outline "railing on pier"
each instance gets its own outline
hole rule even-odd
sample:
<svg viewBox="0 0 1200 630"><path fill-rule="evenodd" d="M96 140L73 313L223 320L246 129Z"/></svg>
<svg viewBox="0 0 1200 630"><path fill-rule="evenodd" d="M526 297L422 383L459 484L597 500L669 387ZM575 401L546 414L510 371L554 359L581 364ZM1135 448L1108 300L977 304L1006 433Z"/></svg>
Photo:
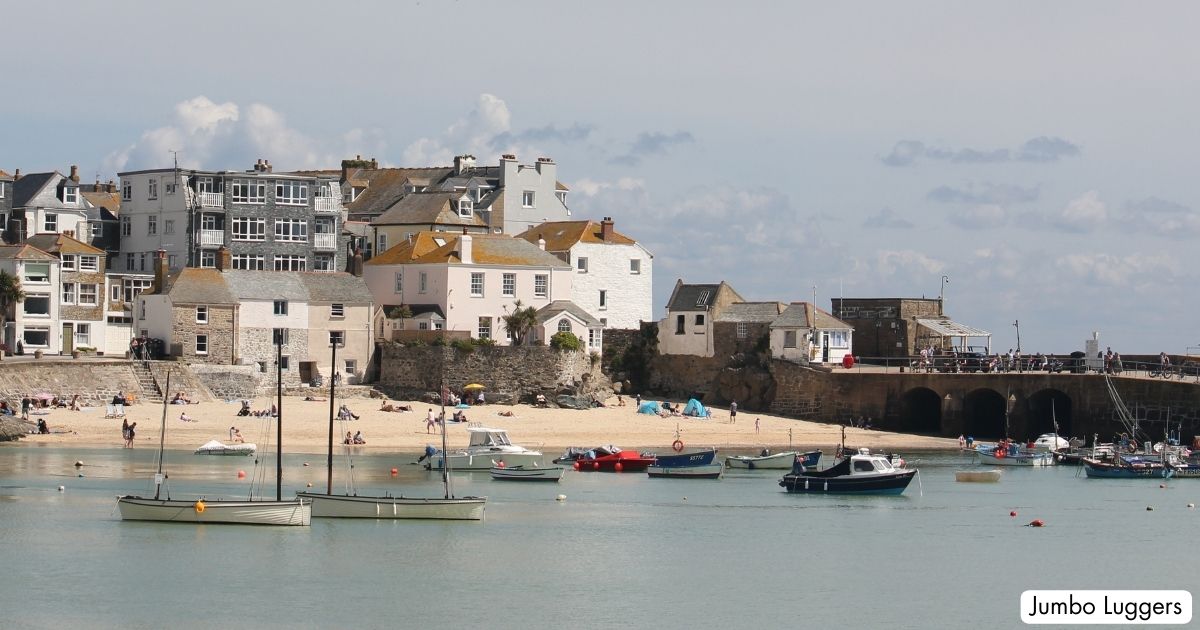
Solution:
<svg viewBox="0 0 1200 630"><path fill-rule="evenodd" d="M1170 380L1188 380L1200 384L1200 361L1187 361L1181 364L1172 364L1164 370L1158 362L1148 361L1123 361L1111 364L1107 369L1102 365L1098 368L1089 366L1085 359L1050 355L1046 359L1049 367L1040 363L1033 357L1022 357L1020 361L1008 362L1006 358L1001 359L993 366L992 359L972 357L959 358L957 367L953 355L939 355L923 360L920 356L904 357L878 357L856 356L854 365L847 370L839 364L824 364L836 371L949 374L1051 374L1068 376L1078 374L1102 374L1106 372L1116 377L1139 378L1164 378Z"/></svg>

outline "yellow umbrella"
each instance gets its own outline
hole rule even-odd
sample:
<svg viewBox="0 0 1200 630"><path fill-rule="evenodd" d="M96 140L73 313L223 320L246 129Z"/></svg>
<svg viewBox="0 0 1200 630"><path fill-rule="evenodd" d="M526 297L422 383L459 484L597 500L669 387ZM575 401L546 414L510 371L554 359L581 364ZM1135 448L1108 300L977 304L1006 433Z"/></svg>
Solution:
<svg viewBox="0 0 1200 630"><path fill-rule="evenodd" d="M485 389L485 386L481 384L475 383L471 384L469 384L464 387L464 389L470 390L475 389Z"/></svg>

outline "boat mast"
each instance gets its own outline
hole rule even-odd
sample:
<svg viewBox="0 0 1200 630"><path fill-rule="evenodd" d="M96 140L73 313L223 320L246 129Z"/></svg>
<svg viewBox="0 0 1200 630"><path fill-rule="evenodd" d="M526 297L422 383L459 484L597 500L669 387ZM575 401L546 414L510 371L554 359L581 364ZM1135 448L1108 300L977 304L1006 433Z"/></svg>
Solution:
<svg viewBox="0 0 1200 630"><path fill-rule="evenodd" d="M168 369L163 399L162 421L160 432L160 448L159 452L157 473L155 477L155 500L159 499L161 486L163 479L163 464L165 441L165 433L167 410L167 397L170 391L170 372Z"/></svg>
<svg viewBox="0 0 1200 630"><path fill-rule="evenodd" d="M442 449L442 477L444 489L444 498L447 499L451 498L450 482L449 477L449 465L447 449L446 432L445 405L449 394L443 375L440 394L441 396L441 416L440 421L441 427Z"/></svg>
<svg viewBox="0 0 1200 630"><path fill-rule="evenodd" d="M334 424L335 402L335 395L337 376L337 368L336 359L337 343L335 338L332 344L332 351L331 366L332 373L330 379L330 404L328 434L327 469L327 494L332 495L333 459Z"/></svg>
<svg viewBox="0 0 1200 630"><path fill-rule="evenodd" d="M276 410L277 414L276 418L277 424L277 501L282 501L282 386L282 356L283 334L281 330L276 333L277 357L277 403Z"/></svg>

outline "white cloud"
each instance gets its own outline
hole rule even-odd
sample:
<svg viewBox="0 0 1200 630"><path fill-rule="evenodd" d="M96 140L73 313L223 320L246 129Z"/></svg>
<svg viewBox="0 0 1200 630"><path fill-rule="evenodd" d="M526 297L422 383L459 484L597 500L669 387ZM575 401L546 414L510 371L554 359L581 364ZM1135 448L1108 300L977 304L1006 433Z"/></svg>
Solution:
<svg viewBox="0 0 1200 630"><path fill-rule="evenodd" d="M507 134L511 129L511 115L505 102L496 96L485 93L479 95L474 108L465 116L452 123L440 137L423 137L410 144L403 152L403 163L408 166L447 165L452 163L454 156L466 153L473 154L481 161L490 161L494 156L493 140L502 134ZM499 147L501 153L513 152L519 155L522 150L533 154L533 148L511 144Z"/></svg>
<svg viewBox="0 0 1200 630"><path fill-rule="evenodd" d="M921 252L910 250L882 250L877 253L874 268L877 273L884 276L892 276L898 274L942 274L946 269L946 264Z"/></svg>
<svg viewBox="0 0 1200 630"><path fill-rule="evenodd" d="M1075 232L1088 232L1103 226L1107 221L1109 213L1106 204L1100 200L1097 191L1092 190L1070 201L1059 216L1055 223L1060 229Z"/></svg>
<svg viewBox="0 0 1200 630"><path fill-rule="evenodd" d="M1143 285L1170 286L1175 277L1183 271L1180 260L1176 257L1158 254L1150 255L1135 253L1122 256L1106 254L1076 254L1059 257L1055 262L1057 268L1077 278L1089 283L1112 287L1126 287L1137 284Z"/></svg>

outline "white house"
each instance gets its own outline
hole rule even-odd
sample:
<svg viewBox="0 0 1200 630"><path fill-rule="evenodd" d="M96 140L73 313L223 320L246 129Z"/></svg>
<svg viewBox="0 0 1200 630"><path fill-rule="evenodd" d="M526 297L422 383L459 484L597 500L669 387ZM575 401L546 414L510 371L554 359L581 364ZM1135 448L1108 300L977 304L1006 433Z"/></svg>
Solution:
<svg viewBox="0 0 1200 630"><path fill-rule="evenodd" d="M803 363L840 363L846 355L853 354L852 341L853 327L808 302L793 302L770 323L770 344L773 357Z"/></svg>
<svg viewBox="0 0 1200 630"><path fill-rule="evenodd" d="M77 167L72 165L69 177L56 172L27 174L15 180L13 187L12 210L15 229L9 230L9 238L14 242L23 242L27 236L42 233L65 233L78 236L79 240L89 243L88 211L91 206L81 194Z"/></svg>
<svg viewBox="0 0 1200 630"><path fill-rule="evenodd" d="M544 249L570 264L574 268L571 300L607 328L638 329L642 321L650 321L653 316L653 255L634 239L615 231L613 219L606 217L601 221L562 221L539 223L518 236L540 246L544 241Z"/></svg>
<svg viewBox="0 0 1200 630"><path fill-rule="evenodd" d="M727 283L711 284L685 284L679 279L668 301L666 317L658 324L658 349L660 354L688 355L712 357L715 353L714 321L728 305L745 301Z"/></svg>
<svg viewBox="0 0 1200 630"><path fill-rule="evenodd" d="M22 351L28 353L40 350L46 353L59 353L61 349L61 331L59 290L60 284L60 267L58 258L27 244L19 245L0 245L0 268L18 279L26 296L24 300L10 306L7 314L3 339L10 352Z"/></svg>

